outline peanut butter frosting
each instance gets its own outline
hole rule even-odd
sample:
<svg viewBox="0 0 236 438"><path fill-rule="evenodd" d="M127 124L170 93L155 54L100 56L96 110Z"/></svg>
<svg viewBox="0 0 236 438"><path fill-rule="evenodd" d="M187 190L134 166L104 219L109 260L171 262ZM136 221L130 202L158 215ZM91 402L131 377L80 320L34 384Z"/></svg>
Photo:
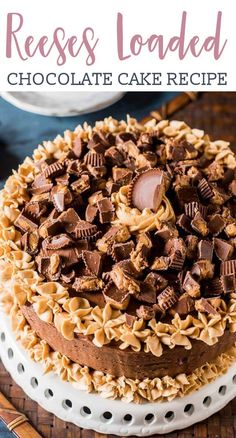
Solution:
<svg viewBox="0 0 236 438"><path fill-rule="evenodd" d="M162 355L164 346L191 349L191 340L199 340L210 346L216 344L227 328L236 333L235 252L236 222L233 214L236 194L235 179L236 159L227 141L212 141L202 130L192 129L181 121L152 121L143 126L132 118L119 122L110 117L92 127L86 124L42 144L35 150L32 158L28 157L8 179L0 195L0 288L3 306L8 313L11 309L19 316L21 306L30 302L41 320L53 324L66 340L72 340L76 334L90 336L97 347L116 342L118 348L149 352L158 357ZM152 400L166 397L153 388L153 395L147 395L151 386L158 384L150 382L141 392L140 383L127 382L120 384L112 378L108 386L107 376L92 375L73 363L69 368L84 376L81 381L91 381L89 388L105 387L111 397L119 397L135 399L141 397ZM149 199L134 190L138 181L141 185L141 177L150 190ZM56 370L59 362L66 364L68 359L60 357L59 353L48 353L48 357L59 358L51 367ZM38 354L44 344L37 341L32 356ZM194 382L202 380L202 369ZM21 337L20 324L14 321ZM67 373L65 365L62 374ZM210 374L213 367L208 365ZM24 332L30 332L29 326ZM165 385L163 380L158 385Z"/></svg>
<svg viewBox="0 0 236 438"><path fill-rule="evenodd" d="M17 307L13 307L10 314L13 327L16 333L17 338L28 352L30 358L36 362L41 363L45 373L53 372L57 375L64 381L69 382L78 389L98 393L102 398L119 399L125 402L143 403L144 401L155 402L171 401L177 397L183 397L199 389L204 385L213 381L219 376L226 373L231 364L235 363L236 355L236 346L232 347L217 357L214 361L207 363L196 369L193 373L189 374L182 373L173 378L167 375L162 378L157 377L153 379L147 378L142 380L126 378L125 376L117 378L109 374L106 374L100 371L94 371L85 366L81 366L58 352L53 351L44 340L40 340L27 323L22 313Z"/></svg>

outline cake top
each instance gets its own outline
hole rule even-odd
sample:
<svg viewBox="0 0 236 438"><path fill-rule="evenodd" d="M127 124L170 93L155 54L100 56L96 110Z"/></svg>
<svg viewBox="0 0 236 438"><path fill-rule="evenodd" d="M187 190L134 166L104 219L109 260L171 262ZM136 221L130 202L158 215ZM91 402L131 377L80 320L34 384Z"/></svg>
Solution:
<svg viewBox="0 0 236 438"><path fill-rule="evenodd" d="M235 247L236 227L235 215L236 201L235 157L226 141L211 142L203 131L189 128L184 122L152 122L144 126L140 125L133 119L129 119L128 123L115 121L110 118L92 128L85 126L65 135L65 140L59 137L53 142L46 143L35 151L34 160L27 159L27 167L32 166L24 180L23 195L20 201L19 190L15 199L17 210L14 226L18 234L17 248L29 254L42 282L49 286L53 283L67 291L67 298L82 298L92 308L104 309L107 303L127 327L133 327L135 323L142 321L142 331L152 321L169 323L175 315L185 318L190 315L196 318L199 312L214 318L221 314L223 302L227 303L235 289L236 255ZM13 199L12 193L8 196L8 188L13 182L9 178L3 194L5 207L7 198Z"/></svg>

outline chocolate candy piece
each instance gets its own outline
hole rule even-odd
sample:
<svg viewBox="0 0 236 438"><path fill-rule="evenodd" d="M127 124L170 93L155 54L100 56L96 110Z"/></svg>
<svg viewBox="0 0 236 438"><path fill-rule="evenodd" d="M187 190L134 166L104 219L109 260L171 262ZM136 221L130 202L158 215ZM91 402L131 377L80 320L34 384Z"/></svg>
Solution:
<svg viewBox="0 0 236 438"><path fill-rule="evenodd" d="M56 220L57 222L58 223L62 225L68 233L72 233L75 229L77 225L80 220L80 218L79 216L73 208L69 208L69 209L62 213L60 215Z"/></svg>
<svg viewBox="0 0 236 438"><path fill-rule="evenodd" d="M204 236L206 236L209 232L206 221L203 218L200 212L197 212L191 222L191 225L193 229L201 235Z"/></svg>
<svg viewBox="0 0 236 438"><path fill-rule="evenodd" d="M202 280L203 279L208 279L213 278L214 274L214 265L208 260L202 260L204 259L200 260L195 263L194 264L191 270L191 274Z"/></svg>
<svg viewBox="0 0 236 438"><path fill-rule="evenodd" d="M87 267L91 274L91 275L100 276L102 269L102 257L100 253L95 251L90 251L86 250L82 252L82 258L84 262L86 267Z"/></svg>
<svg viewBox="0 0 236 438"><path fill-rule="evenodd" d="M206 218L207 208L198 202L189 202L191 203L187 203L184 205L185 209L185 213L188 217L193 219L195 216L197 212L201 212L200 213L204 219Z"/></svg>
<svg viewBox="0 0 236 438"><path fill-rule="evenodd" d="M223 288L225 294L232 293L234 293L236 290L236 281L235 274L227 274L220 277L222 278L222 282Z"/></svg>
<svg viewBox="0 0 236 438"><path fill-rule="evenodd" d="M50 179L58 176L64 173L64 164L58 161L54 163L47 166L43 172L43 174L45 177L46 178L50 178Z"/></svg>
<svg viewBox="0 0 236 438"><path fill-rule="evenodd" d="M168 280L167 280L162 276L159 274L152 272L150 272L146 277L143 283L144 285L148 284L149 285L158 293L164 289L168 284Z"/></svg>
<svg viewBox="0 0 236 438"><path fill-rule="evenodd" d="M85 239L90 237L96 234L97 232L97 226L88 222L83 220L79 220L76 225L73 231L77 239Z"/></svg>
<svg viewBox="0 0 236 438"><path fill-rule="evenodd" d="M205 200L207 200L211 199L214 195L214 194L211 187L205 178L202 178L198 185L198 189L202 198Z"/></svg>
<svg viewBox="0 0 236 438"><path fill-rule="evenodd" d="M158 169L151 169L141 174L136 176L131 185L129 194L129 198L132 205L137 208L141 211L148 208L156 212L161 204L164 193L164 176L163 172Z"/></svg>
<svg viewBox="0 0 236 438"><path fill-rule="evenodd" d="M125 142L130 140L135 141L136 139L134 134L129 132L127 132L123 131L125 132L120 132L120 133L116 135L115 142L118 145L123 145Z"/></svg>
<svg viewBox="0 0 236 438"><path fill-rule="evenodd" d="M157 295L156 289L150 284L144 282L140 284L141 292L136 296L137 300L143 302L151 304L155 304L156 303Z"/></svg>
<svg viewBox="0 0 236 438"><path fill-rule="evenodd" d="M68 284L72 282L74 280L75 276L75 272L76 271L72 270L71 271L64 273L61 274L61 278L64 283Z"/></svg>
<svg viewBox="0 0 236 438"><path fill-rule="evenodd" d="M169 268L173 270L180 271L182 270L185 259L185 254L184 254L177 250L169 257Z"/></svg>
<svg viewBox="0 0 236 438"><path fill-rule="evenodd" d="M111 254L115 262L119 262L121 260L127 259L129 258L131 253L134 248L134 242L132 241L128 242L122 243L117 243L113 244Z"/></svg>
<svg viewBox="0 0 236 438"><path fill-rule="evenodd" d="M88 205L85 212L85 218L87 222L93 223L96 217L98 212L98 208L92 205L88 204Z"/></svg>
<svg viewBox="0 0 236 438"><path fill-rule="evenodd" d="M191 228L191 220L187 215L183 214L181 214L178 219L177 224L178 225L187 233L191 233L192 229Z"/></svg>
<svg viewBox="0 0 236 438"><path fill-rule="evenodd" d="M65 206L71 203L73 199L72 195L69 189L65 186L54 186L52 190L51 191L51 196L54 206L58 212L63 212L65 208Z"/></svg>
<svg viewBox="0 0 236 438"><path fill-rule="evenodd" d="M84 193L90 189L90 179L88 175L86 174L82 174L80 178L73 182L71 185L72 190L78 194L80 194Z"/></svg>
<svg viewBox="0 0 236 438"><path fill-rule="evenodd" d="M113 308L121 310L123 310L127 308L130 300L130 295L127 291L118 289L113 282L109 282L104 289L102 293L106 302L110 304Z"/></svg>
<svg viewBox="0 0 236 438"><path fill-rule="evenodd" d="M218 315L218 313L215 308L214 308L209 300L204 298L198 299L200 300L195 301L195 308L196 310L201 312L210 314L214 315Z"/></svg>
<svg viewBox="0 0 236 438"><path fill-rule="evenodd" d="M184 291L188 293L191 297L196 298L200 297L200 285L194 278L189 271L186 274L182 287Z"/></svg>
<svg viewBox="0 0 236 438"><path fill-rule="evenodd" d="M219 278L214 278L209 280L204 283L204 295L209 296L207 295L214 296L218 296L222 294L223 292L222 280Z"/></svg>
<svg viewBox="0 0 236 438"><path fill-rule="evenodd" d="M148 321L146 320L150 320L155 317L155 313L154 309L150 306L147 306L141 305L136 311L137 316L142 319Z"/></svg>
<svg viewBox="0 0 236 438"><path fill-rule="evenodd" d="M36 231L28 232L27 232L22 236L21 240L21 244L23 251L25 251L31 255L36 255L39 249L39 235L37 231L36 229Z"/></svg>
<svg viewBox="0 0 236 438"><path fill-rule="evenodd" d="M118 166L122 165L124 161L124 157L122 153L114 146L113 146L106 150L105 155L106 160L110 165L114 165Z"/></svg>
<svg viewBox="0 0 236 438"><path fill-rule="evenodd" d="M86 144L82 139L81 137L77 137L73 140L72 147L73 145L72 149L73 153L76 158L81 158L81 157L85 152L86 148Z"/></svg>
<svg viewBox="0 0 236 438"><path fill-rule="evenodd" d="M232 255L234 250L234 247L228 242L222 239L217 238L213 238L214 251L219 259L219 260L224 261L228 260Z"/></svg>
<svg viewBox="0 0 236 438"><path fill-rule="evenodd" d="M105 160L104 155L100 153L96 153L92 151L90 151L85 155L84 159L84 163L88 166L94 167L94 168L103 166L105 164Z"/></svg>
<svg viewBox="0 0 236 438"><path fill-rule="evenodd" d="M97 206L99 211L99 219L102 224L104 223L108 223L114 220L114 207L110 200L107 198L103 198L97 202Z"/></svg>
<svg viewBox="0 0 236 438"><path fill-rule="evenodd" d="M171 157L174 161L187 160L191 158L194 158L198 156L198 152L197 149L195 149L193 145L185 140L184 140L179 143L176 142L170 146L170 150L169 151L171 155Z"/></svg>
<svg viewBox="0 0 236 438"><path fill-rule="evenodd" d="M93 133L91 138L88 144L88 148L91 149L97 153L99 153L103 154L108 147L111 145L106 137L104 132L100 131Z"/></svg>
<svg viewBox="0 0 236 438"><path fill-rule="evenodd" d="M221 215L219 214L215 214L213 215L212 215L208 223L208 227L210 232L211 233L215 236L218 236L223 230L225 226L225 222Z"/></svg>
<svg viewBox="0 0 236 438"><path fill-rule="evenodd" d="M173 287L169 286L164 290L164 291L159 294L157 298L157 302L159 307L162 312L165 312L170 308L178 301L178 297L174 291Z"/></svg>
<svg viewBox="0 0 236 438"><path fill-rule="evenodd" d="M15 226L25 233L26 232L32 232L38 228L38 224L32 219L32 220L27 217L24 213L24 209L19 215L15 221L14 224Z"/></svg>
<svg viewBox="0 0 236 438"><path fill-rule="evenodd" d="M126 185L130 183L132 179L133 172L129 169L114 167L112 169L112 175L114 182L119 184L122 185Z"/></svg>
<svg viewBox="0 0 236 438"><path fill-rule="evenodd" d="M206 240L201 240L198 244L198 258L201 259L207 259L210 261L212 261L213 253L213 246L211 242Z"/></svg>
<svg viewBox="0 0 236 438"><path fill-rule="evenodd" d="M222 262L221 265L221 274L224 275L232 274L236 274L236 260L234 259L235 260L230 260Z"/></svg>
<svg viewBox="0 0 236 438"><path fill-rule="evenodd" d="M179 203L181 206L185 206L183 205L192 201L197 201L199 200L197 191L196 187L186 186L188 187L180 187L176 188L176 192Z"/></svg>
<svg viewBox="0 0 236 438"><path fill-rule="evenodd" d="M177 313L180 315L187 315L193 311L195 307L194 304L194 299L187 293L182 294L177 302L173 307L170 312Z"/></svg>
<svg viewBox="0 0 236 438"><path fill-rule="evenodd" d="M64 248L70 246L74 244L74 242L70 237L65 234L62 234L51 237L49 237L43 241L42 246L43 249L47 249L58 250L56 249Z"/></svg>

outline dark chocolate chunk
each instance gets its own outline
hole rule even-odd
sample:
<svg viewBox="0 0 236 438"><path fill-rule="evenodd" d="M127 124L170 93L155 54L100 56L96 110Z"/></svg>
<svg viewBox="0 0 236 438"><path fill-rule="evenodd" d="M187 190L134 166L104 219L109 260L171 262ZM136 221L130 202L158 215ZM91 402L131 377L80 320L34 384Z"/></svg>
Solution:
<svg viewBox="0 0 236 438"><path fill-rule="evenodd" d="M163 172L158 169L151 169L141 174L136 176L131 185L129 195L130 201L133 206L137 208L141 211L146 208L148 208L156 212L161 204L165 189L164 182L164 176Z"/></svg>
<svg viewBox="0 0 236 438"><path fill-rule="evenodd" d="M80 218L79 216L73 208L69 208L69 209L62 213L60 215L56 220L59 224L62 224L65 229L68 233L72 233L75 229L78 223L79 221L80 223Z"/></svg>
<svg viewBox="0 0 236 438"><path fill-rule="evenodd" d="M223 288L222 281L220 278L216 277L205 282L204 285L204 295L209 296L218 296L222 294L223 292Z"/></svg>
<svg viewBox="0 0 236 438"><path fill-rule="evenodd" d="M109 282L106 286L103 291L103 295L106 302L110 304L111 304L111 306L117 309L122 310L126 309L129 303L130 299L130 295L127 291L118 289L114 283L113 282Z"/></svg>
<svg viewBox="0 0 236 438"><path fill-rule="evenodd" d="M212 198L214 195L211 187L205 178L202 178L198 185L198 189L201 196L204 200L208 200Z"/></svg>
<svg viewBox="0 0 236 438"><path fill-rule="evenodd" d="M64 164L58 161L54 163L47 166L43 172L43 174L45 177L46 178L53 178L58 176L64 173Z"/></svg>
<svg viewBox="0 0 236 438"><path fill-rule="evenodd" d="M88 175L87 174L83 174L83 175L71 184L71 186L72 190L78 194L84 193L90 189L90 179Z"/></svg>
<svg viewBox="0 0 236 438"><path fill-rule="evenodd" d="M204 279L208 279L213 278L214 274L214 265L208 260L201 259L195 263L194 264L191 270L191 274L195 277L200 279L200 280Z"/></svg>
<svg viewBox="0 0 236 438"><path fill-rule="evenodd" d="M97 206L99 211L99 219L102 224L105 223L112 222L110 221L114 220L114 207L110 200L107 198L103 198L97 202Z"/></svg>
<svg viewBox="0 0 236 438"><path fill-rule="evenodd" d="M236 281L235 274L231 273L233 274L228 274L222 275L222 281L223 289L225 294L232 293L234 293L236 290Z"/></svg>
<svg viewBox="0 0 236 438"><path fill-rule="evenodd" d="M77 136L73 141L72 146L72 150L76 158L81 158L84 154L86 150L86 144L81 137Z"/></svg>
<svg viewBox="0 0 236 438"><path fill-rule="evenodd" d="M185 214L181 214L178 219L176 223L180 226L180 228L186 232L187 233L191 233L192 229L191 228L191 219Z"/></svg>
<svg viewBox="0 0 236 438"><path fill-rule="evenodd" d="M103 258L101 254L99 252L95 251L89 251L87 250L82 252L82 258L91 275L100 276L102 269L102 262Z"/></svg>
<svg viewBox="0 0 236 438"><path fill-rule="evenodd" d="M184 293L183 296L182 294L176 304L172 307L171 311L180 315L187 315L191 313L195 308L194 304L194 300L188 293Z"/></svg>
<svg viewBox="0 0 236 438"><path fill-rule="evenodd" d="M224 240L217 238L213 238L214 251L219 259L219 260L224 261L228 260L232 255L233 254L234 248L230 243Z"/></svg>
<svg viewBox="0 0 236 438"><path fill-rule="evenodd" d="M157 302L159 307L162 312L165 312L170 308L178 301L178 297L175 292L173 288L174 287L169 286L161 292L158 296L157 298Z"/></svg>
<svg viewBox="0 0 236 438"><path fill-rule="evenodd" d="M77 226L73 229L74 235L75 233L76 238L81 239L85 239L96 234L97 232L97 226L88 222L83 220L79 220L76 225Z"/></svg>
<svg viewBox="0 0 236 438"><path fill-rule="evenodd" d="M209 232L209 230L206 222L203 218L200 212L197 212L191 222L191 225L194 231L195 231L201 235L205 237Z"/></svg>
<svg viewBox="0 0 236 438"><path fill-rule="evenodd" d="M128 241L130 242L121 243L117 243L113 244L111 254L113 258L116 262L119 262L121 260L128 259L130 256L131 252L134 248L134 244L133 241Z"/></svg>
<svg viewBox="0 0 236 438"><path fill-rule="evenodd" d="M84 160L84 161L87 166L89 165L93 167L99 167L104 165L105 163L105 159L103 154L92 152L94 151L90 151L85 155Z"/></svg>
<svg viewBox="0 0 236 438"><path fill-rule="evenodd" d="M200 295L200 284L194 278L192 274L188 271L185 276L184 281L182 285L183 290L187 293L192 297L194 298L198 298Z"/></svg>
<svg viewBox="0 0 236 438"><path fill-rule="evenodd" d="M124 157L122 153L114 146L113 146L106 150L105 155L106 160L109 164L113 166L114 165L118 166L122 165L124 161Z"/></svg>
<svg viewBox="0 0 236 438"><path fill-rule="evenodd" d="M73 199L72 195L68 187L64 186L54 186L52 190L51 191L51 196L54 206L58 212L62 212L65 210L65 206L71 203Z"/></svg>
<svg viewBox="0 0 236 438"><path fill-rule="evenodd" d="M235 274L236 276L236 260L234 259L235 260L230 260L222 262L221 265L221 273L222 275Z"/></svg>
<svg viewBox="0 0 236 438"><path fill-rule="evenodd" d="M198 244L198 258L201 259L207 259L210 261L212 261L213 253L213 246L211 242L207 240L200 240L200 241Z"/></svg>
<svg viewBox="0 0 236 438"><path fill-rule="evenodd" d="M176 192L179 203L182 206L184 206L184 204L189 203L192 201L196 202L199 200L197 191L196 187L193 187L189 186L187 187L180 187L176 188Z"/></svg>
<svg viewBox="0 0 236 438"><path fill-rule="evenodd" d="M15 221L14 224L15 226L25 233L26 232L32 232L38 228L38 224L32 219L32 220L27 217L24 213L24 209L19 215Z"/></svg>
<svg viewBox="0 0 236 438"><path fill-rule="evenodd" d="M215 214L213 215L212 215L208 223L209 232L215 236L218 236L223 230L225 226L225 222L221 215L219 214Z"/></svg>
<svg viewBox="0 0 236 438"><path fill-rule="evenodd" d="M42 248L45 249L50 249L55 250L66 247L71 246L75 243L74 242L68 235L64 234L60 234L52 237L49 237L43 241Z"/></svg>
<svg viewBox="0 0 236 438"><path fill-rule="evenodd" d="M68 272L66 272L61 274L61 278L64 283L68 284L72 282L74 280L75 276L75 272L76 271L72 270Z"/></svg>
<svg viewBox="0 0 236 438"><path fill-rule="evenodd" d="M98 131L93 133L91 139L90 139L88 144L88 148L91 149L97 153L99 153L103 154L105 151L110 145L109 141L108 140L105 136L105 135L102 131Z"/></svg>
<svg viewBox="0 0 236 438"><path fill-rule="evenodd" d="M96 217L98 212L98 208L93 205L88 204L88 206L86 208L85 214L85 218L87 222L93 223Z"/></svg>
<svg viewBox="0 0 236 438"><path fill-rule="evenodd" d="M120 133L116 135L115 142L118 145L122 145L127 141L132 140L130 141L135 141L135 135L133 133L127 132L120 132Z"/></svg>
<svg viewBox="0 0 236 438"><path fill-rule="evenodd" d="M31 255L36 255L39 250L39 235L37 231L36 229L36 231L28 232L27 232L22 236L21 241L21 246L23 250Z"/></svg>
<svg viewBox="0 0 236 438"><path fill-rule="evenodd" d="M122 185L126 185L130 183L132 179L133 172L129 169L121 168L117 167L113 167L112 170L112 175L114 182L119 184Z"/></svg>
<svg viewBox="0 0 236 438"><path fill-rule="evenodd" d="M207 208L198 202L189 202L184 205L185 209L185 213L188 217L193 219L195 217L196 213L200 212L200 213L204 219L206 218Z"/></svg>

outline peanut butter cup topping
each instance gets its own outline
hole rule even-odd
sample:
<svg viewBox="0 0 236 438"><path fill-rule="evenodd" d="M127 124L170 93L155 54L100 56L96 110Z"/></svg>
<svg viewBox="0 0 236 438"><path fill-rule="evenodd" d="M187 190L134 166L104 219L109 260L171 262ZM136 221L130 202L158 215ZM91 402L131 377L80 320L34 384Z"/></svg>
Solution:
<svg viewBox="0 0 236 438"><path fill-rule="evenodd" d="M18 266L33 266L43 284L55 283L66 290L67 299L78 297L89 301L91 314L79 328L83 334L90 334L89 324L95 328L95 321L100 320L115 309L120 330L109 327L106 332L105 343L115 340L123 341L122 348L132 347L137 348L138 339L127 335L131 320L145 341L154 331L155 324L169 324L173 316L176 320L182 316L191 318L195 338L201 337L197 323L200 313L220 320L235 290L236 280L236 189L236 159L226 142L212 142L200 130L192 130L182 122L162 122L142 127L136 122L111 122L97 124L95 128L81 128L74 132L65 134L65 140L50 144L49 152L42 148L35 151L34 160L27 161L30 171L22 189L15 189L16 183L13 177L7 182L3 196L6 219L1 222L9 225L1 234L8 237L14 234L14 249L11 245L11 257ZM60 298L55 306L49 301L50 322L64 303ZM35 307L43 313L42 294ZM25 301L31 301L29 292Z"/></svg>

